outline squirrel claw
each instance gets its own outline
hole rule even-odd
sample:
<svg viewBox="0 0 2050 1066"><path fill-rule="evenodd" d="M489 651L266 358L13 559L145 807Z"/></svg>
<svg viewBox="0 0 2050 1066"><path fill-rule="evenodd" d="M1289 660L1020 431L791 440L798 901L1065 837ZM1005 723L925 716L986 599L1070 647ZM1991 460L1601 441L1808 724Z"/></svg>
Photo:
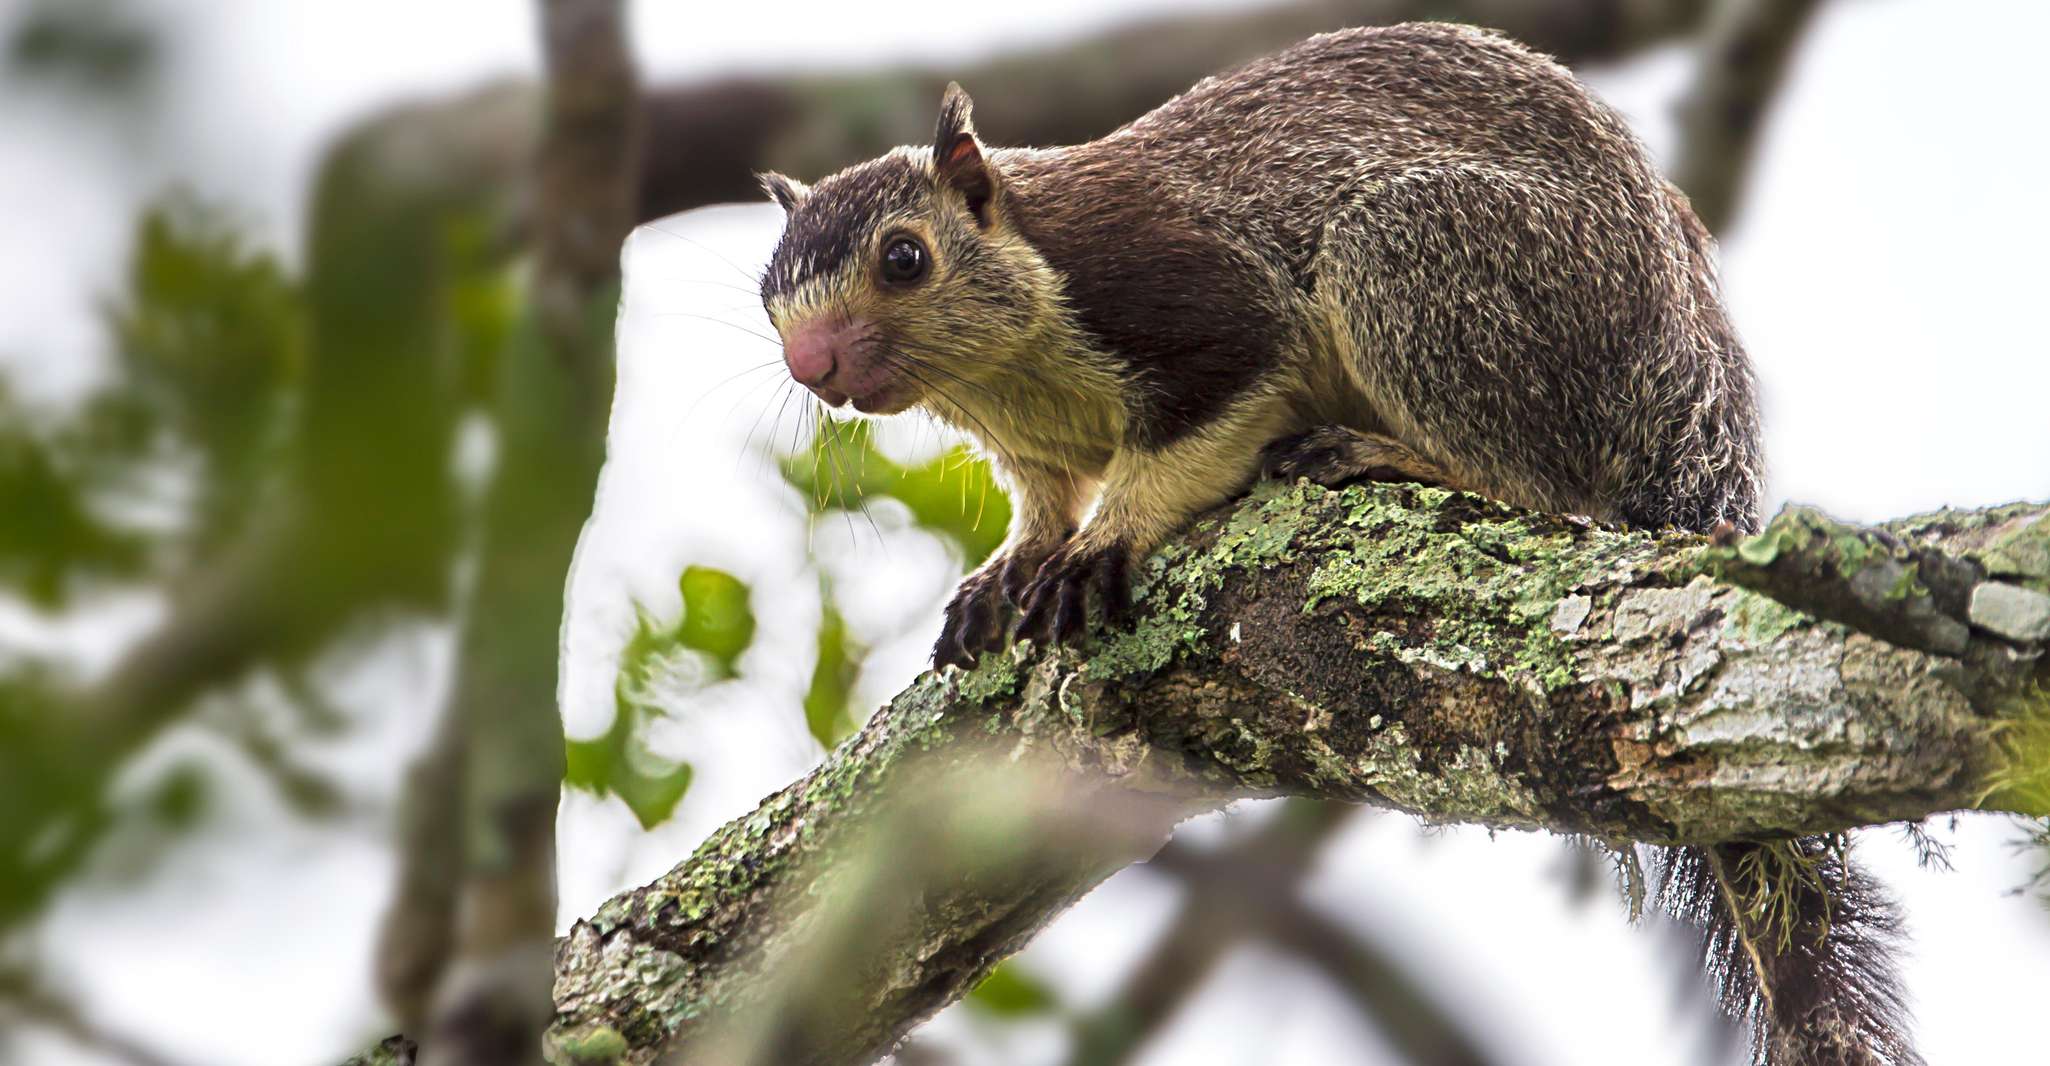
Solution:
<svg viewBox="0 0 2050 1066"><path fill-rule="evenodd" d="M1014 608L1023 608L1027 592L1047 556L1028 558L1018 554L1013 554L1006 558L998 569L998 577L1004 599Z"/></svg>
<svg viewBox="0 0 2050 1066"><path fill-rule="evenodd" d="M1023 596L1023 614L1017 626L1017 636L1044 637L1064 644L1081 635L1087 625L1089 601L1092 589L1107 621L1121 621L1128 609L1128 591L1126 585L1127 552L1123 547L1084 549L1072 543L1056 552L1044 563Z"/></svg>
<svg viewBox="0 0 2050 1066"><path fill-rule="evenodd" d="M996 648L1002 642L1003 628L999 623L1005 608L1003 593L996 575L979 571L964 580L945 610L942 632L933 650L934 668L950 665L971 668L981 652Z"/></svg>

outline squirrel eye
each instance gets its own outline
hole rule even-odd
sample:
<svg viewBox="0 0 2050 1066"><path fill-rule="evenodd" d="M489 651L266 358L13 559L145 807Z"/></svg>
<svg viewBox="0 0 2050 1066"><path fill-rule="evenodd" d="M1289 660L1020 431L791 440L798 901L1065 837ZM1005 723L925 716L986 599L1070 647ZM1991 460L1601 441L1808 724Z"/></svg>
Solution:
<svg viewBox="0 0 2050 1066"><path fill-rule="evenodd" d="M895 284L910 284L919 281L927 274L929 267L929 257L925 249L916 239L906 236L900 236L891 240L884 248L881 263L881 273L884 281Z"/></svg>

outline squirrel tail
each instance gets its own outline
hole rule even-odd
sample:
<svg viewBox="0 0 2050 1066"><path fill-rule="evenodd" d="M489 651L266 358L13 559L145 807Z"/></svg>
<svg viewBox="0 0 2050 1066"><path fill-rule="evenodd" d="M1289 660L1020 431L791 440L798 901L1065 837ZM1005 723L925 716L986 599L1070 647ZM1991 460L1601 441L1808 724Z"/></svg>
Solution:
<svg viewBox="0 0 2050 1066"><path fill-rule="evenodd" d="M1712 987L1722 1010L1749 1030L1752 1066L1923 1066L1908 1033L1908 1013L1894 954L1902 926L1896 905L1883 886L1851 862L1842 837L1813 837L1796 840L1665 849L1658 863L1658 902L1668 913L1697 927Z"/></svg>

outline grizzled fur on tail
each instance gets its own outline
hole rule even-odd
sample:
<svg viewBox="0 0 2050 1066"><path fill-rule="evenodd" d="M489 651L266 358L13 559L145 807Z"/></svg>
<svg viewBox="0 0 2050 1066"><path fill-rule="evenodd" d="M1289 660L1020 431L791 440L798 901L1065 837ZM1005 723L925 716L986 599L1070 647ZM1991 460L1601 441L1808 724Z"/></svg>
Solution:
<svg viewBox="0 0 2050 1066"><path fill-rule="evenodd" d="M1923 1066L1908 1034L1906 1002L1893 956L1901 925L1894 902L1882 885L1851 863L1841 837L1664 849L1658 857L1658 903L1670 914L1697 927L1710 980L1722 1009L1749 1031L1752 1066Z"/></svg>

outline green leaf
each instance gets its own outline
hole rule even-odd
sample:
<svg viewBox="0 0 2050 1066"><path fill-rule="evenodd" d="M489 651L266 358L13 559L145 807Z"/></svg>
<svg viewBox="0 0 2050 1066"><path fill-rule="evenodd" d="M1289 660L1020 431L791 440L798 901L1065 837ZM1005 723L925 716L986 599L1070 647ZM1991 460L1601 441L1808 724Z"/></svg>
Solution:
<svg viewBox="0 0 2050 1066"><path fill-rule="evenodd" d="M12 408L4 392L0 392L0 515L7 516L0 524L0 581L43 608L62 606L69 576L81 571L124 576L137 568L143 560L143 540L138 536L103 523L91 508L83 480L60 466L60 458L52 446L30 434L26 415Z"/></svg>
<svg viewBox="0 0 2050 1066"><path fill-rule="evenodd" d="M825 607L818 635L818 659L803 704L808 727L813 736L829 750L856 728L849 710L851 690L859 673L860 649L850 643L843 618L829 600Z"/></svg>
<svg viewBox="0 0 2050 1066"><path fill-rule="evenodd" d="M121 373L118 385L94 403L88 429L99 447L141 458L167 439L205 464L193 536L203 543L219 543L269 501L263 491L284 468L307 361L307 314L302 292L275 258L248 245L231 221L186 197L174 197L151 207L139 222L124 295L109 313Z"/></svg>
<svg viewBox="0 0 2050 1066"><path fill-rule="evenodd" d="M753 640L755 622L748 600L748 586L723 571L694 566L686 569L680 580L683 609L682 623L676 638L683 646L705 652L719 662L723 671L731 675L739 656Z"/></svg>
<svg viewBox="0 0 2050 1066"><path fill-rule="evenodd" d="M1015 1018L1050 1013L1059 1007L1058 997L1048 985L1024 971L1013 961L1006 961L997 965L991 972L966 998L966 1002L983 1013L1001 1018Z"/></svg>
<svg viewBox="0 0 2050 1066"><path fill-rule="evenodd" d="M871 497L888 496L906 505L918 525L951 538L960 546L968 566L978 565L1002 543L1009 527L1010 505L987 462L964 447L956 447L919 466L905 467L876 448L868 422L847 422L823 421L806 456L787 459L782 463L784 478L804 493L815 515L833 510L859 510Z"/></svg>
<svg viewBox="0 0 2050 1066"><path fill-rule="evenodd" d="M619 796L646 829L666 821L689 788L693 771L689 764L661 757L650 750L641 737L648 724L668 714L653 694L660 683L691 675L691 666L700 666L695 682L726 679L735 673L738 659L752 641L755 629L748 586L731 575L711 568L689 567L678 580L683 604L681 618L670 624L641 611L622 653L615 684L615 717L604 736L565 740L565 784L597 794Z"/></svg>
<svg viewBox="0 0 2050 1066"><path fill-rule="evenodd" d="M615 687L615 716L607 732L593 739L566 739L564 783L600 796L617 795L629 808L645 830L666 821L689 788L693 771L689 764L663 758L650 751L640 736L649 721L662 716L663 711L644 697L650 682L655 681L660 652L675 647L674 630L659 635L644 615L624 654Z"/></svg>
<svg viewBox="0 0 2050 1066"><path fill-rule="evenodd" d="M693 771L689 764L662 760L640 748L634 735L636 716L621 712L605 735L591 740L567 740L565 747L566 763L565 784L599 795L616 795L627 805L644 829L651 829L669 819L691 783Z"/></svg>

